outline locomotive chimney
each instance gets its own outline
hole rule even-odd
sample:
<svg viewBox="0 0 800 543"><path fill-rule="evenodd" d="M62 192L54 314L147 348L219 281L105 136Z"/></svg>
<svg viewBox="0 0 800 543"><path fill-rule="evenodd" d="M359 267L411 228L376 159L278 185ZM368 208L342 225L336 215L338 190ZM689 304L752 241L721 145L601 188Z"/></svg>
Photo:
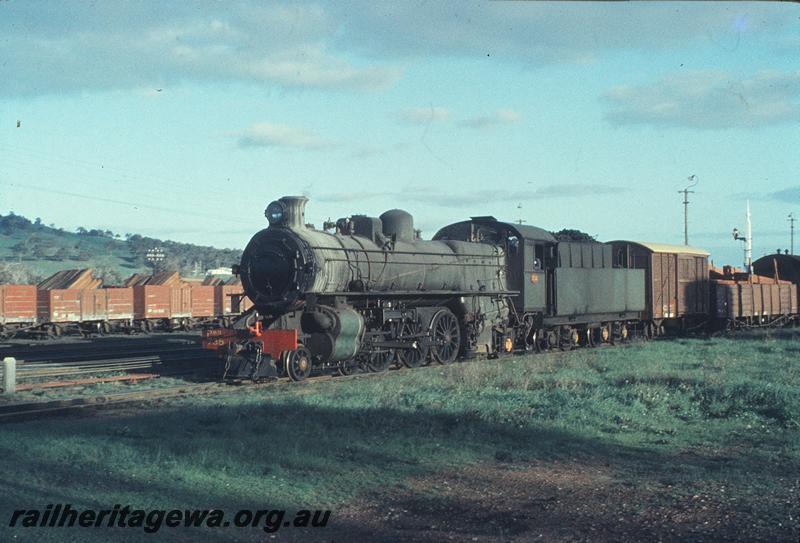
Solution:
<svg viewBox="0 0 800 543"><path fill-rule="evenodd" d="M287 214L286 221L286 225L291 228L299 229L305 227L305 208L308 198L304 196L285 196L279 200L285 204Z"/></svg>

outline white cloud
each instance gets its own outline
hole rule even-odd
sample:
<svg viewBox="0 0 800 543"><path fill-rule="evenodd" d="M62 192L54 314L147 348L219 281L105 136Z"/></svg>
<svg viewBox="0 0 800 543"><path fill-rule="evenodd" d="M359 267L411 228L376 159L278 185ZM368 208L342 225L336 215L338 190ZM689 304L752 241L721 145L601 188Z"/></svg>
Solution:
<svg viewBox="0 0 800 543"><path fill-rule="evenodd" d="M402 74L400 67L407 59L424 59L432 57L487 58L533 66L557 62L584 62L603 55L608 50L647 50L684 47L707 42L735 46L742 35L757 35L782 45L793 32L797 6L763 4L687 3L567 3L521 2L395 3L358 1L323 4L270 4L250 0L234 3L191 3L169 2L155 8L150 2L100 2L72 3L68 11L58 2L4 2L0 30L6 55L0 65L0 96L24 96L97 90L159 87L186 82L246 81L253 84L293 88L376 90L390 85Z"/></svg>
<svg viewBox="0 0 800 543"><path fill-rule="evenodd" d="M419 125L424 125L432 122L445 121L450 118L450 112L447 108L430 106L430 107L411 108L401 111L397 114L398 119L403 123Z"/></svg>
<svg viewBox="0 0 800 543"><path fill-rule="evenodd" d="M310 151L327 149L336 147L338 143L323 139L306 129L279 124L263 122L254 125L236 134L239 147L245 148L254 147L284 147Z"/></svg>
<svg viewBox="0 0 800 543"><path fill-rule="evenodd" d="M399 70L391 68L372 66L361 68L355 66L351 63L327 54L320 48L304 48L289 52L280 55L251 59L237 65L238 71L243 75L247 75L264 82L271 82L287 87L326 88L346 88L366 90L377 90L387 87L399 77Z"/></svg>
<svg viewBox="0 0 800 543"><path fill-rule="evenodd" d="M540 65L556 62L586 62L604 54L607 50L661 50L711 42L724 46L735 46L743 35L760 35L770 39L794 31L796 8L783 5L682 2L641 2L635 3L591 2L461 2L393 3L365 2L334 4L329 11L332 17L346 20L347 38L354 49L377 58L409 58L435 55L520 61L528 65Z"/></svg>
<svg viewBox="0 0 800 543"><path fill-rule="evenodd" d="M185 82L243 81L263 85L291 88L378 90L391 85L402 73L396 66L376 61L357 61L331 43L340 24L320 7L299 5L291 7L246 2L238 5L209 4L200 10L180 4L170 4L156 11L151 4L125 3L111 7L80 4L70 7L69 16L57 5L40 5L38 10L25 6L4 6L0 26L4 50L14 52L0 66L0 96L18 96L98 90L164 87Z"/></svg>
<svg viewBox="0 0 800 543"><path fill-rule="evenodd" d="M616 125L649 125L672 126L707 129L720 129L744 127L756 127L800 121L800 72L761 71L749 77L738 77L732 73L716 70L673 73L652 84L633 86L623 85L610 90L604 97L610 108L606 115L608 121Z"/></svg>
<svg viewBox="0 0 800 543"><path fill-rule="evenodd" d="M477 129L484 129L493 127L498 125L514 123L520 120L521 116L518 112L510 109L499 109L491 115L468 118L460 121L460 125L468 128Z"/></svg>

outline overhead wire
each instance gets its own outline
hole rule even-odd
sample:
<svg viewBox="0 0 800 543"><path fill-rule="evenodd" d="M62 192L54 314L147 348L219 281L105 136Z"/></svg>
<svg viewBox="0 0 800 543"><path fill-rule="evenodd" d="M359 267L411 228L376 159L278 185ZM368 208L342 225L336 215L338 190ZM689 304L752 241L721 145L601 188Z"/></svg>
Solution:
<svg viewBox="0 0 800 543"><path fill-rule="evenodd" d="M97 181L105 184L112 183L116 184L135 182L139 184L157 185L158 194L164 193L164 185L176 187L181 190L175 192L185 197L204 193L186 192L187 185L181 185L156 177L144 178L115 167L106 167L101 164L102 174L94 170L87 175L78 169L96 169L98 165L86 161L70 159L56 155L49 155L39 152L0 143L0 164L13 164L46 172L54 172L63 177L78 179L83 183ZM224 216L167 206L129 200L124 200L58 189L14 181L0 179L0 185L6 185L11 188L20 188L26 190L56 194L69 197L127 206L136 209L147 209L172 214L184 215L213 220L219 222L253 225L254 221L243 220L236 217ZM230 196L230 192L222 192L211 189L203 192L211 192L222 195ZM72 170L63 168L62 165L72 166ZM118 178L114 175L118 175L126 179ZM42 163L41 159L50 163ZM120 187L113 189L118 192ZM37 162L30 162L31 158Z"/></svg>
<svg viewBox="0 0 800 543"><path fill-rule="evenodd" d="M64 156L52 153L44 153L40 150L34 150L18 146L10 146L0 142L0 151L5 150L17 155L24 154L32 158L48 160L79 167L93 169L101 169L105 172L112 173L117 172L119 175L140 183L145 183L158 186L158 187L169 186L184 190L190 182L183 183L177 182L173 179L169 179L158 174L144 173L135 173L114 165L107 165L106 161L94 162ZM228 193L212 188L206 188L205 192L212 192L221 195L227 195Z"/></svg>

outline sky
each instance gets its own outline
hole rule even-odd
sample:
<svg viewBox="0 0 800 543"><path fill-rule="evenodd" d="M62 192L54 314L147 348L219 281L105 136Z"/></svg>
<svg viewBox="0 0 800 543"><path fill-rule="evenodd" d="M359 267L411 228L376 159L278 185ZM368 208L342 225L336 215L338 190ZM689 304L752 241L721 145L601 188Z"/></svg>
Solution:
<svg viewBox="0 0 800 543"><path fill-rule="evenodd" d="M800 5L787 3L709 2L334 2L58 2L5 0L0 9L0 214L12 211L69 229L82 226L241 249L253 233L267 225L263 212L269 202L285 195L308 195L307 220L320 226L324 220L358 214L378 215L390 208L407 209L428 238L444 225L476 215L491 215L552 230L574 227L606 240L625 239L683 244L682 190L695 180L689 207L689 244L709 249L716 264L742 262L742 243L731 238L732 228L744 229L746 202L752 206L754 257L789 247L789 212L800 218ZM800 254L800 221L794 250Z"/></svg>

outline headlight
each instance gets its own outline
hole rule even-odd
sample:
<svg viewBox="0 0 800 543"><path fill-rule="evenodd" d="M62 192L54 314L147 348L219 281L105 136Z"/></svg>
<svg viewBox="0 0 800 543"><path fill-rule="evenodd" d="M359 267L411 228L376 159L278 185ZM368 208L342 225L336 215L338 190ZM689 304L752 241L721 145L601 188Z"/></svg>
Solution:
<svg viewBox="0 0 800 543"><path fill-rule="evenodd" d="M283 203L279 201L274 201L268 205L265 211L265 215L270 225L279 225L283 224L285 219L286 211L285 207Z"/></svg>

